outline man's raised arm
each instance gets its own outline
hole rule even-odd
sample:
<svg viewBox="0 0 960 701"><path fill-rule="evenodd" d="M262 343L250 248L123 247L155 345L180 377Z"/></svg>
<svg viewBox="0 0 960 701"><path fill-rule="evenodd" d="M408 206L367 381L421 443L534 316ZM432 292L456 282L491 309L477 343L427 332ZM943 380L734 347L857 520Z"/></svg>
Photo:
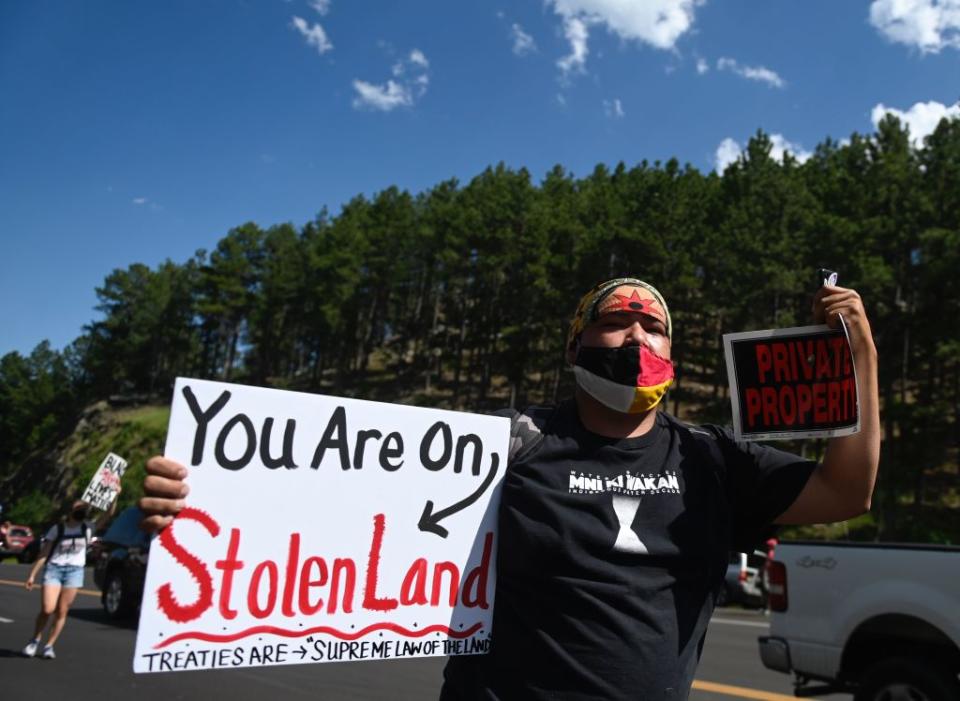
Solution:
<svg viewBox="0 0 960 701"><path fill-rule="evenodd" d="M775 521L780 524L805 524L843 521L869 511L879 464L881 430L879 412L878 369L877 353L870 327L860 295L855 290L824 285L814 297L814 319L816 323L826 323L833 328L839 328L841 314L848 331L859 388L860 431L854 435L830 438L823 461L812 474L806 485L792 505Z"/></svg>

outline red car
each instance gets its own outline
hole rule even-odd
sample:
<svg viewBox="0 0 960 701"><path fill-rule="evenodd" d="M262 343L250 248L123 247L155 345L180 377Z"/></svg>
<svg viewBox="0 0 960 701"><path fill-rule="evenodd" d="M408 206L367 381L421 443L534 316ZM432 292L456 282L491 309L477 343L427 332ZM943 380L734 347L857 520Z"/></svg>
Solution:
<svg viewBox="0 0 960 701"><path fill-rule="evenodd" d="M26 526L11 524L8 529L5 535L1 536L0 547L0 557L13 556L17 556L34 541L34 536L31 528Z"/></svg>

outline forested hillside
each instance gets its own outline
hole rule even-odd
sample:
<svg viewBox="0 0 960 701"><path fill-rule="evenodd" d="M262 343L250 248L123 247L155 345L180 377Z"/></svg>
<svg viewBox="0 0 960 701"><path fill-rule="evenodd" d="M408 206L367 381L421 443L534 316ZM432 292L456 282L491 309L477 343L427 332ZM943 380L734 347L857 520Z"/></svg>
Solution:
<svg viewBox="0 0 960 701"><path fill-rule="evenodd" d="M477 410L560 398L571 388L562 355L566 325L580 294L602 278L629 273L655 283L666 296L674 318L677 379L668 407L688 419L730 422L721 339L724 332L807 324L816 267L840 270L842 285L856 288L867 304L879 351L885 438L879 492L862 534L890 538L957 542L960 505L958 400L960 385L960 120L943 121L918 149L895 117L888 116L873 135L853 135L847 143L823 142L807 162L772 160L770 139L758 132L741 159L722 174L705 174L676 162L604 166L579 179L557 166L538 182L525 170L493 166L463 185L452 179L416 195L390 187L370 198L358 195L335 217L324 211L304 226L243 224L225 234L214 250L152 268L138 263L113 271L97 290L99 314L63 353L42 344L27 357L12 352L0 359L0 477L14 475L27 458L61 438L91 401L117 395L167 400L175 375L190 376ZM27 494L3 494L8 503Z"/></svg>

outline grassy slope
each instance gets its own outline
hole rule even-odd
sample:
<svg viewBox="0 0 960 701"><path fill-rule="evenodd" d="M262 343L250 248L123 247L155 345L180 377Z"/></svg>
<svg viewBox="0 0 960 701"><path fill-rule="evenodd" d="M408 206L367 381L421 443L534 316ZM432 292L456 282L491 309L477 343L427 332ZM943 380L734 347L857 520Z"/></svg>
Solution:
<svg viewBox="0 0 960 701"><path fill-rule="evenodd" d="M134 408L112 409L102 401L86 412L87 419L80 421L75 430L42 459L27 463L20 469L48 472L62 470L62 477L53 480L49 474L29 482L35 485L10 504L8 516L12 522L38 526L57 520L70 500L80 496L108 452L112 452L128 460L128 467L122 480L123 490L120 496L119 509L132 504L141 496L145 462L148 457L162 452L170 411L168 406L145 406Z"/></svg>

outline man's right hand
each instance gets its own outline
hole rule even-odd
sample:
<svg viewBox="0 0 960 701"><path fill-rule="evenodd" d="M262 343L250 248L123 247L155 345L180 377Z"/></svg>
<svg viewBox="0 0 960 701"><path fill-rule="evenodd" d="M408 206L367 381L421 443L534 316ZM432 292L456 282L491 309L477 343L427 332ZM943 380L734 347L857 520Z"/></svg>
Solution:
<svg viewBox="0 0 960 701"><path fill-rule="evenodd" d="M180 464L161 456L153 456L146 464L147 477L144 482L144 496L139 500L138 505L145 515L140 524L142 529L151 533L158 532L171 523L174 517L185 505L184 499L190 491L188 485L183 481L187 475L187 469Z"/></svg>

